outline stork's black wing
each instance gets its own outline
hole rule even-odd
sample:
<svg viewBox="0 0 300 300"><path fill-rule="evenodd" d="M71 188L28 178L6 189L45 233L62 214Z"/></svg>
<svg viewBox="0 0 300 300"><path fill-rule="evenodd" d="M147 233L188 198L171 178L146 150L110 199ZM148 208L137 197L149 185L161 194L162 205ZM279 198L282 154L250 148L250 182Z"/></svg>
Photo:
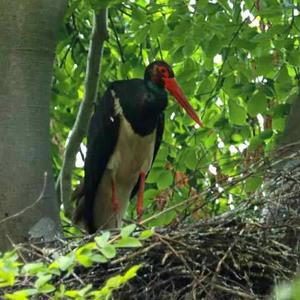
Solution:
<svg viewBox="0 0 300 300"><path fill-rule="evenodd" d="M97 106L94 114L91 120L88 134L87 149L87 153L84 166L85 174L84 195L85 193L84 204L84 218L88 228L89 232L93 232L97 229L94 227L94 216L93 218L94 202L98 185L102 177L108 162L115 148L117 142L120 123L120 116L115 116L114 105L114 100L112 94L112 89L115 87L113 82L106 91Z"/></svg>
<svg viewBox="0 0 300 300"><path fill-rule="evenodd" d="M154 161L160 147L163 134L164 130L164 113L161 113L158 118L156 130L156 139L154 149L152 164L153 164ZM136 194L138 190L139 184L140 179L139 179L132 191L131 194L131 198L133 198ZM149 173L146 175L147 176Z"/></svg>

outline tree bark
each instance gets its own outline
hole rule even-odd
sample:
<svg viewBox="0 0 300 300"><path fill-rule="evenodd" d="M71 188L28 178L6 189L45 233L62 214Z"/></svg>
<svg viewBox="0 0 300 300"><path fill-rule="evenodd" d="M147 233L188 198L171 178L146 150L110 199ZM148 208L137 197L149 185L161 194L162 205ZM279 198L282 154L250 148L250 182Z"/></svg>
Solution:
<svg viewBox="0 0 300 300"><path fill-rule="evenodd" d="M11 247L13 243L23 242L31 238L35 238L49 240L60 232L59 211L55 195L50 156L49 121L49 105L51 80L57 33L62 20L66 4L65 0L34 0L28 1L0 0L0 106L0 134L1 138L0 147L0 249L4 250Z"/></svg>

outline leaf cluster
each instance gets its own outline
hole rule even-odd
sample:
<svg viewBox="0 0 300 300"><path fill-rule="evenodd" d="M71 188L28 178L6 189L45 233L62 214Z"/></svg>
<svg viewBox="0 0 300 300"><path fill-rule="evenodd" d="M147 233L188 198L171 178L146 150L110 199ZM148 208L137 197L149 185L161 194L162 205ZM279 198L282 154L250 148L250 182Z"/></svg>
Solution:
<svg viewBox="0 0 300 300"><path fill-rule="evenodd" d="M150 216L156 211L169 207L210 186L221 187L223 183L227 183L237 174L243 174L251 164L270 155L284 131L286 118L290 110L290 106L298 93L300 16L297 1L186 1L179 0L133 1L94 1L71 0L69 4L64 26L61 31L56 55L51 112L52 152L55 174L59 173L65 142L73 124L82 97L87 54L92 23L92 11L109 4L109 39L105 44L99 92L101 96L110 81L143 76L145 65L156 59L164 59L173 66L178 81L206 126L202 129L198 128L173 100L169 99L163 142L147 181L147 191L145 195L146 217ZM258 174L253 178L245 181L238 187L221 192L217 205L207 205L205 216L217 214L229 209L232 204L236 204L261 185L264 174ZM85 153L85 140L78 155L77 167L73 184L77 184L83 176L82 163ZM177 215L173 212L156 221L153 225L169 224ZM128 217L135 218L134 204L128 210ZM196 220L203 217L203 211L195 215ZM200 200L210 204L210 198Z"/></svg>
<svg viewBox="0 0 300 300"><path fill-rule="evenodd" d="M107 299L111 297L112 292L120 288L130 280L135 277L142 264L131 265L124 273L116 274L106 279L105 283L97 287L88 282L83 282L76 274L80 272L80 268L92 268L97 265L106 264L113 261L119 252L127 248L138 248L142 247L142 242L152 236L154 231L151 229L140 231L132 235L137 226L132 224L122 228L119 235L111 237L110 232L104 232L100 235L96 235L93 239L89 238L84 243L73 240L73 246L65 244L63 251L57 252L50 249L46 249L49 253L43 253L43 259L37 259L33 262L22 262L18 261L24 256L16 254L17 249L11 252L5 253L0 259L0 287L5 289L0 294L4 299L19 300L24 300L46 295L52 299ZM74 279L83 287L79 289L74 285L69 285L67 282ZM20 245L18 254L24 250Z"/></svg>

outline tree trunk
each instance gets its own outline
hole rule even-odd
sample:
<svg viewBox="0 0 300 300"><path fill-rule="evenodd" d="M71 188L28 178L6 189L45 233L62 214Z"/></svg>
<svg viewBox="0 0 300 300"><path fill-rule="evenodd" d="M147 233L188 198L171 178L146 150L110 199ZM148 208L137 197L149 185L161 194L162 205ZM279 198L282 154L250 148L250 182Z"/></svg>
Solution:
<svg viewBox="0 0 300 300"><path fill-rule="evenodd" d="M0 249L3 250L11 247L13 243L19 243L34 238L49 240L60 231L59 218L59 210L55 196L50 156L49 123L49 106L52 69L58 28L61 23L66 3L62 0L34 0L28 1L0 0L0 97L0 134L1 138L0 149Z"/></svg>

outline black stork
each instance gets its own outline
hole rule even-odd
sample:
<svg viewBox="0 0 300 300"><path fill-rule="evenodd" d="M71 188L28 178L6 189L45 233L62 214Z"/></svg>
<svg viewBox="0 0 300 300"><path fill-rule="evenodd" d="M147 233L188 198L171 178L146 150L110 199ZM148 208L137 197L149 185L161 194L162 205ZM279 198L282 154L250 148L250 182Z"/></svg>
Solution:
<svg viewBox="0 0 300 300"><path fill-rule="evenodd" d="M167 105L167 91L173 96L195 122L202 126L201 121L189 103L175 79L173 69L165 61L155 61L147 66L143 79L120 80L110 84L101 100L98 104L91 120L88 134L87 153L84 168L85 172L82 202L75 212L75 222L84 225L88 232L92 233L99 229L120 227L122 218L128 205L129 200L138 192L137 207L137 213L139 220L142 214L145 179L151 167L160 146L164 128L164 111Z"/></svg>

